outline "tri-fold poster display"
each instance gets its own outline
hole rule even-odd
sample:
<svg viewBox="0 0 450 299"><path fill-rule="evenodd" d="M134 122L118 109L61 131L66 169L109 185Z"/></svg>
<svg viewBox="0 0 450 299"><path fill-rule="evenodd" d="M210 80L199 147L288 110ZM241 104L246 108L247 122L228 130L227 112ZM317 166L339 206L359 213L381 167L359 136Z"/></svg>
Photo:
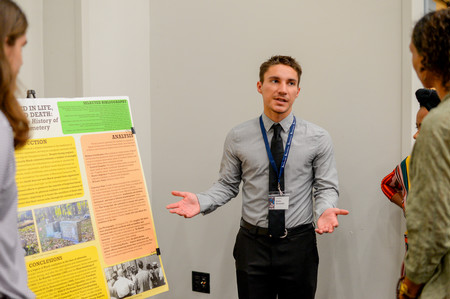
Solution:
<svg viewBox="0 0 450 299"><path fill-rule="evenodd" d="M24 251L30 289L40 298L122 298L129 295L135 298L146 298L169 290L157 241L147 187L142 167L130 109L130 100L126 97L101 97L64 99L53 98L21 99L19 101L30 122L31 138L24 147L16 151L16 176L19 202L18 224Z"/></svg>

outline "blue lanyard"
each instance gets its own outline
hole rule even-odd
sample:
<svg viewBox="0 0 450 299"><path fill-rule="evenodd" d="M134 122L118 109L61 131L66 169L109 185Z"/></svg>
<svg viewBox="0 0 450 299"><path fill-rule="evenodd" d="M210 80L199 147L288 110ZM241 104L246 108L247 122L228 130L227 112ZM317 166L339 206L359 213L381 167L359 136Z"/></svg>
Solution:
<svg viewBox="0 0 450 299"><path fill-rule="evenodd" d="M272 154L271 151L268 140L265 128L263 123L262 114L260 117L260 126L263 137L265 143L266 149L270 163L274 170L277 175L278 183L279 186L280 184L281 176L284 170L287 160L289 153L296 124L296 120L295 115L293 121L293 122L290 128L288 137L279 172L278 170Z"/></svg>

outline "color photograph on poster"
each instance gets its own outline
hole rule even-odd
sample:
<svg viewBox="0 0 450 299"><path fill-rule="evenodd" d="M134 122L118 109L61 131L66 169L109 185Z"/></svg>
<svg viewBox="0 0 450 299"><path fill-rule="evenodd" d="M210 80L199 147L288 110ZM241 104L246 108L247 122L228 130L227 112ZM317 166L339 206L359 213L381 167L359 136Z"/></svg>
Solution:
<svg viewBox="0 0 450 299"><path fill-rule="evenodd" d="M43 252L94 240L95 239L87 201L83 201L64 204L42 208L34 210L38 230L39 234L40 244Z"/></svg>
<svg viewBox="0 0 450 299"><path fill-rule="evenodd" d="M17 220L18 225L19 233L23 249L25 250L25 255L27 256L39 253L40 252L39 248L37 235L36 233L35 222L32 213L31 209L26 211L20 212L18 214L18 222Z"/></svg>

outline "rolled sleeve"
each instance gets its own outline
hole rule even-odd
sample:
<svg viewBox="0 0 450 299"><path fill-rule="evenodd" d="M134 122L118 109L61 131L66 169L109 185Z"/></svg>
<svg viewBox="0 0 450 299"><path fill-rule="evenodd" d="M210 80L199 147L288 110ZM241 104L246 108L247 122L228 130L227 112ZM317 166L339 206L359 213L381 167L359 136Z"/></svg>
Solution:
<svg viewBox="0 0 450 299"><path fill-rule="evenodd" d="M200 206L201 213L205 215L212 212L219 207L225 204L233 198L236 197L239 192L239 187L241 180L242 173L241 168L241 162L235 154L235 150L233 146L235 144L234 140L235 136L233 129L227 136L225 141L219 175L219 179L211 188L204 192L197 194Z"/></svg>
<svg viewBox="0 0 450 299"><path fill-rule="evenodd" d="M337 205L339 193L338 186L338 178L334 156L333 144L330 136L326 131L320 137L317 143L317 155L313 162L314 178L313 187L313 191L315 202L315 210L316 218L319 218L326 209L331 208L335 208Z"/></svg>

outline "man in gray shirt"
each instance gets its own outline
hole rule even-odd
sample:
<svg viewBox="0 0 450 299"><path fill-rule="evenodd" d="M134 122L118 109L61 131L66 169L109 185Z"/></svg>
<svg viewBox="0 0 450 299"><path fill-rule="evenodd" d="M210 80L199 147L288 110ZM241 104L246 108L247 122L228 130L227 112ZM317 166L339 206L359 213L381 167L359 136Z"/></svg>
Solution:
<svg viewBox="0 0 450 299"><path fill-rule="evenodd" d="M347 215L348 211L336 208L338 197L338 181L331 138L325 130L309 122L295 117L292 112L292 106L300 91L299 83L302 71L300 65L290 56L273 56L261 65L257 89L263 98L264 113L260 117L246 122L233 128L226 138L220 170L220 178L208 191L197 194L186 192L173 191L172 195L183 197L180 201L167 206L170 212L189 218L201 213L208 214L238 195L242 180L242 219L233 254L236 261L236 268L239 298L286 298L314 298L317 282L318 257L315 233L332 233L338 225L337 215ZM282 139L282 153L274 153L274 139ZM317 229L314 229L314 212L317 218ZM270 148L268 140L272 140Z"/></svg>

